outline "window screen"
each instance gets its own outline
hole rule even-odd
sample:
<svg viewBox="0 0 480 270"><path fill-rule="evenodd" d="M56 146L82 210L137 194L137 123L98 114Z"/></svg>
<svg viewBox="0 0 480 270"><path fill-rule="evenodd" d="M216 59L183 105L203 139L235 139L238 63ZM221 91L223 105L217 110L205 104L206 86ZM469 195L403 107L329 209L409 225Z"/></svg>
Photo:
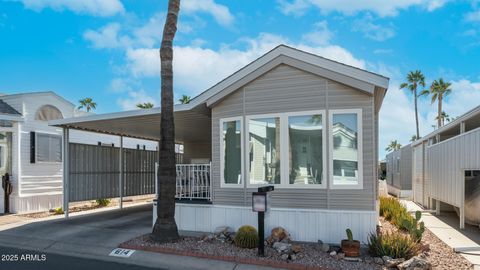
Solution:
<svg viewBox="0 0 480 270"><path fill-rule="evenodd" d="M36 162L62 162L62 137L59 135L36 133Z"/></svg>

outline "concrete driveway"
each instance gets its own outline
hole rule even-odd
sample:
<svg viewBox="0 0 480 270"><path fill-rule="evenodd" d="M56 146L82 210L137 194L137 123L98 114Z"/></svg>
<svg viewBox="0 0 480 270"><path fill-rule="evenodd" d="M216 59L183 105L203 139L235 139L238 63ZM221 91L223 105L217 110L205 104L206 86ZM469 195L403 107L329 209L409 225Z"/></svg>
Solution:
<svg viewBox="0 0 480 270"><path fill-rule="evenodd" d="M134 237L150 232L151 228L151 219L152 209L151 205L142 205L118 210L113 210L85 215L71 217L68 219L58 219L34 222L21 225L13 224L5 226L0 226L0 243L4 243L7 238L13 241L30 241L52 245L67 244L73 244L81 246L90 246L110 248L116 247L121 243Z"/></svg>

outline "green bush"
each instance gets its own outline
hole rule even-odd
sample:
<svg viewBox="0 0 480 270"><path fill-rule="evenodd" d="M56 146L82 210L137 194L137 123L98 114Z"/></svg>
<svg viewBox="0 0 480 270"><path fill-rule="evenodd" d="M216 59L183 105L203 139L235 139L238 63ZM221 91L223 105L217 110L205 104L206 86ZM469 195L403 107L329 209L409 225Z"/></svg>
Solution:
<svg viewBox="0 0 480 270"><path fill-rule="evenodd" d="M97 199L96 201L97 205L103 207L107 206L112 202L110 201L112 200L103 198L101 199Z"/></svg>
<svg viewBox="0 0 480 270"><path fill-rule="evenodd" d="M421 216L421 212L417 211L415 214L415 218L410 214L408 213L406 208L395 198L391 197L380 197L380 215L389 221L399 229L408 232L412 237L415 241L419 242L421 239L425 230L423 222L420 222Z"/></svg>
<svg viewBox="0 0 480 270"><path fill-rule="evenodd" d="M253 226L245 225L241 227L238 230L235 235L234 242L236 246L243 248L254 248L258 246L258 242L259 240L257 231Z"/></svg>
<svg viewBox="0 0 480 270"><path fill-rule="evenodd" d="M413 239L409 235L405 235L399 232L390 233L382 234L370 233L368 243L370 253L374 256L379 257L385 256L389 256L393 258L402 258L409 259L419 253L420 249L419 243Z"/></svg>
<svg viewBox="0 0 480 270"><path fill-rule="evenodd" d="M64 213L64 212L62 208L63 207L57 207L59 208L55 208L54 211L55 215L65 214Z"/></svg>

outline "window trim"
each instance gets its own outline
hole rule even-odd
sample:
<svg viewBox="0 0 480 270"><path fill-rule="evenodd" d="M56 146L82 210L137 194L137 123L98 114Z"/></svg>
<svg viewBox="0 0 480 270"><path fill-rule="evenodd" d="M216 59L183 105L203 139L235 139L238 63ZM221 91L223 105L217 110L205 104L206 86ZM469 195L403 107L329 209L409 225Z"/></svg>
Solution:
<svg viewBox="0 0 480 270"><path fill-rule="evenodd" d="M248 156L247 152L249 148L249 123L250 119L256 119L278 117L280 118L280 143L281 147L280 158L280 184L272 184L273 186L284 189L326 189L328 180L326 171L327 169L326 159L327 155L326 153L327 149L326 138L326 110L309 110L307 111L299 111L279 113L261 114L249 115L245 116L245 122L244 149L241 150L245 157L245 176L243 178L246 182L246 188L257 188L261 186L265 186L267 184L251 184L249 172L250 166L250 162L246 160ZM288 120L289 116L304 116L313 115L318 114L322 115L322 151L323 159L322 163L323 169L322 175L324 180L322 184L302 185L289 184L289 173L290 169L289 162L289 151L290 146L289 143Z"/></svg>
<svg viewBox="0 0 480 270"><path fill-rule="evenodd" d="M363 189L363 138L362 113L362 109L336 109L328 111L328 125L329 133L328 137L329 143L329 175L329 181L330 189ZM357 115L357 157L358 171L357 184L352 184L342 185L334 183L333 166L333 146L334 148L333 139L333 114L351 114L353 113Z"/></svg>
<svg viewBox="0 0 480 270"><path fill-rule="evenodd" d="M244 150L242 146L244 145L244 132L243 119L244 118L241 116L236 117L221 118L219 121L219 129L220 151L220 188L244 188L245 181L244 170L245 166ZM226 122L230 122L233 121L240 121L240 137L241 155L240 159L241 163L241 184L233 184L225 183L224 175L225 161L225 155L223 137L223 124Z"/></svg>
<svg viewBox="0 0 480 270"><path fill-rule="evenodd" d="M63 152L63 136L59 134L50 132L41 132L35 131L35 164L60 164L62 163L64 159ZM38 136L39 134L43 135L47 135L59 137L61 141L60 142L60 146L61 160L59 161L40 161L37 159L38 147Z"/></svg>

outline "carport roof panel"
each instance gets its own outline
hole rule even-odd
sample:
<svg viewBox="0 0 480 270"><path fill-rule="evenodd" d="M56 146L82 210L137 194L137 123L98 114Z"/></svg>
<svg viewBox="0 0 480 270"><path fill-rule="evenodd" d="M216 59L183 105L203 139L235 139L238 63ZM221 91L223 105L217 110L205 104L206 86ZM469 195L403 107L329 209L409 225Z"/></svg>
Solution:
<svg viewBox="0 0 480 270"><path fill-rule="evenodd" d="M151 109L146 109L113 113L94 115L50 121L49 124L53 126L82 130L100 133L158 141L160 138L160 118L161 120L160 108L155 108ZM185 110L185 106L179 105L175 105L175 129L177 141L197 141L210 140L211 129L210 110L204 106L199 106L190 110Z"/></svg>

